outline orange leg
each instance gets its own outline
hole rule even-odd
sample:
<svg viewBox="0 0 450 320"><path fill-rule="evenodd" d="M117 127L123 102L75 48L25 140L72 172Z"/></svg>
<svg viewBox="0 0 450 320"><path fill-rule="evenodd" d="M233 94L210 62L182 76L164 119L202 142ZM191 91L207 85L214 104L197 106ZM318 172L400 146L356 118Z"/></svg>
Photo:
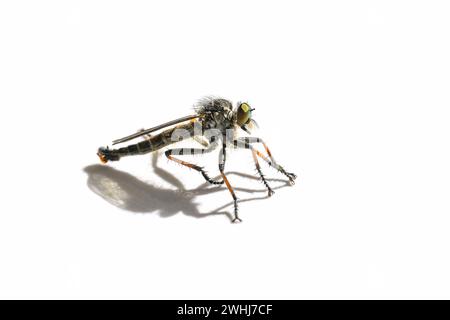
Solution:
<svg viewBox="0 0 450 320"><path fill-rule="evenodd" d="M291 184L294 184L297 176L293 173L286 172L284 168L276 163L268 147L265 143L261 138L253 137L243 137L235 141L235 146L240 147L243 142L243 148L249 149L253 149L251 146L252 143L262 143L267 153L269 158L263 155L260 151L256 150L255 151L258 157L259 157L269 164L269 165L277 170L288 178Z"/></svg>
<svg viewBox="0 0 450 320"><path fill-rule="evenodd" d="M168 159L178 163L182 165L200 172L206 181L212 184L223 184L224 180L216 181L209 177L209 176L203 168L199 166L179 159L172 156L172 152L180 155L197 154L203 154L210 151L209 149L189 148L181 148L177 149L170 149L165 152L165 154Z"/></svg>
<svg viewBox="0 0 450 320"><path fill-rule="evenodd" d="M223 143L222 149L220 153L219 154L219 170L221 174L222 178L226 185L233 199L234 207L234 217L232 221L234 223L243 221L239 218L238 214L238 210L237 197L229 181L224 172L225 165L226 159L226 143Z"/></svg>
<svg viewBox="0 0 450 320"><path fill-rule="evenodd" d="M257 156L263 156L261 153L253 148L251 148L253 158L258 174L259 174L262 181L268 190L268 195L269 197L273 195L275 192L271 188L265 178L261 170Z"/></svg>
<svg viewBox="0 0 450 320"><path fill-rule="evenodd" d="M234 217L232 221L234 223L243 221L238 217L238 209L237 202L237 198L233 189L228 179L224 173L225 172L221 171L221 176L227 187L232 196L234 204Z"/></svg>

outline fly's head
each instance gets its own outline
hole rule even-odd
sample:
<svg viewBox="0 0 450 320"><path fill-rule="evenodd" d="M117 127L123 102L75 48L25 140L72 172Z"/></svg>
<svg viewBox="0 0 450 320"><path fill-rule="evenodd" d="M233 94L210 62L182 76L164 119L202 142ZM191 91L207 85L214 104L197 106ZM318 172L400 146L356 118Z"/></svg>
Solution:
<svg viewBox="0 0 450 320"><path fill-rule="evenodd" d="M255 108L251 108L249 104L245 102L240 102L242 103L238 103L236 110L234 112L236 124L238 126L243 130L249 133L253 127L257 125L255 121L252 118L252 112Z"/></svg>

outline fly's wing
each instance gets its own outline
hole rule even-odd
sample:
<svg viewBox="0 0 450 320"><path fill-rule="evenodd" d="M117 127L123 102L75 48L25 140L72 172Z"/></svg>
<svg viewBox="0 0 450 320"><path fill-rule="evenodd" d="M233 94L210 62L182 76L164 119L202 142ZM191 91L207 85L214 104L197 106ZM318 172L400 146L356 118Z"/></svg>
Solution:
<svg viewBox="0 0 450 320"><path fill-rule="evenodd" d="M147 134L161 129L170 126L183 122L190 120L195 119L199 117L198 115L189 115L191 116L187 116L174 120L168 122L149 129L144 130L128 136L118 139L114 140L112 144L114 145L116 144L125 142L136 138Z"/></svg>

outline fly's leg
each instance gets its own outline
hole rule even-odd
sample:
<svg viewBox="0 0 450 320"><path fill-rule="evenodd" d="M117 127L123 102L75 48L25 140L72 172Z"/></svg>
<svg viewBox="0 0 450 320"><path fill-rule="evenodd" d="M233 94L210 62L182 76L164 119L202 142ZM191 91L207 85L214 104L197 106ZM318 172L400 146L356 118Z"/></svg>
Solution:
<svg viewBox="0 0 450 320"><path fill-rule="evenodd" d="M206 171L201 167L197 165L181 160L173 156L173 154L180 155L191 155L204 154L210 152L214 150L216 146L215 144L211 144L208 148L204 149L198 148L182 148L170 149L165 152L166 157L170 160L174 161L182 165L195 170L201 173L205 180L211 184L220 185L225 182L222 180L217 181L210 178Z"/></svg>
<svg viewBox="0 0 450 320"><path fill-rule="evenodd" d="M233 189L233 188L230 183L224 172L226 157L226 144L224 143L221 151L219 155L219 170L223 180L225 183L233 199L234 205L234 217L232 221L233 223L242 222L238 215L238 207L237 200L238 200Z"/></svg>
<svg viewBox="0 0 450 320"><path fill-rule="evenodd" d="M193 137L194 141L195 141L200 144L206 148L208 148L210 144L209 143L209 142L202 138L198 136L195 136Z"/></svg>
<svg viewBox="0 0 450 320"><path fill-rule="evenodd" d="M274 163L268 158L259 151L257 150L255 150L256 155L265 161L270 166L274 168L284 175L288 178L291 185L294 185L295 183L295 179L297 178L296 174L287 172L285 170L282 166L276 163Z"/></svg>
<svg viewBox="0 0 450 320"><path fill-rule="evenodd" d="M260 151L256 150L255 151L257 155L271 166L287 177L292 185L296 183L295 182L294 180L298 177L293 173L287 172L281 165L277 164L268 147L262 139L257 137L244 137L238 139L237 142L235 140L235 145L239 145L239 143L243 144L262 143L266 151L269 158L263 155Z"/></svg>
<svg viewBox="0 0 450 320"><path fill-rule="evenodd" d="M266 187L268 191L268 197L272 196L275 192L273 190L269 185L262 171L257 156L258 158L258 151L252 147L249 143L244 142L240 140L233 140L234 147L236 148L240 148L247 149L251 150L256 169L261 179L261 180ZM267 161L271 161L269 160L267 159Z"/></svg>
<svg viewBox="0 0 450 320"><path fill-rule="evenodd" d="M275 192L271 188L266 180L264 175L261 170L257 156L256 150L255 149L251 147L251 148L253 159L255 163L256 169L262 181L266 187L268 191L268 195L269 197L273 195Z"/></svg>

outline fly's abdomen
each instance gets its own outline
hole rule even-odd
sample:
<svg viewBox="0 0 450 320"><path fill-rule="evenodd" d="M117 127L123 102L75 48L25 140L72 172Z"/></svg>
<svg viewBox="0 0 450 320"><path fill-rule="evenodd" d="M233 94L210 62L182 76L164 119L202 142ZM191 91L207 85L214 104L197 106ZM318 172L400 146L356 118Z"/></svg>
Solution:
<svg viewBox="0 0 450 320"><path fill-rule="evenodd" d="M120 160L120 158L125 156L140 155L152 152L160 149L173 143L178 142L178 140L173 140L172 137L175 130L180 129L184 129L187 133L188 131L190 138L193 134L193 124L189 122L189 124L178 126L172 129L166 130L157 135L153 136L146 140L135 144L128 145L128 146L116 149L112 149L101 147L98 150L97 154L102 162L105 163L109 161L116 161Z"/></svg>

